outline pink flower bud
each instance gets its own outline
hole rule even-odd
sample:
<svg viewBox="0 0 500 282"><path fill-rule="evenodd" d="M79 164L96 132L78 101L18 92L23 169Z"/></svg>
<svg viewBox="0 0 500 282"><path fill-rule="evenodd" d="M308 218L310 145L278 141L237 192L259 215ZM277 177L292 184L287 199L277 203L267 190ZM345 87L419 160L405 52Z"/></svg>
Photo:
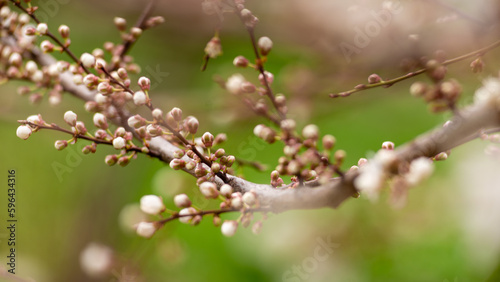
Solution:
<svg viewBox="0 0 500 282"><path fill-rule="evenodd" d="M378 83L382 81L382 78L377 74L371 74L368 78L368 80L369 84L373 84Z"/></svg>
<svg viewBox="0 0 500 282"><path fill-rule="evenodd" d="M199 124L198 120L194 117L189 117L186 123L187 130L188 128L189 133L194 134L197 132L199 125Z"/></svg>
<svg viewBox="0 0 500 282"><path fill-rule="evenodd" d="M172 169L177 170L184 168L186 164L184 160L176 158L175 158L169 164Z"/></svg>
<svg viewBox="0 0 500 282"><path fill-rule="evenodd" d="M237 67L247 67L249 63L248 59L247 59L243 56L237 56L233 61L233 65L235 65Z"/></svg>
<svg viewBox="0 0 500 282"><path fill-rule="evenodd" d="M143 91L147 91L150 90L151 82L149 78L142 76L144 77L140 77L138 81L138 85L140 86Z"/></svg>
<svg viewBox="0 0 500 282"><path fill-rule="evenodd" d="M222 53L222 49L221 42L219 37L213 37L207 44L204 50L207 55L211 58L215 58L221 55Z"/></svg>
<svg viewBox="0 0 500 282"><path fill-rule="evenodd" d="M182 110L180 108L174 107L170 112L170 113L176 122L180 122L182 119Z"/></svg>
<svg viewBox="0 0 500 282"><path fill-rule="evenodd" d="M60 25L58 29L58 31L62 38L66 38L65 39L69 37L70 30L68 26L66 25Z"/></svg>
<svg viewBox="0 0 500 282"><path fill-rule="evenodd" d="M107 155L105 158L105 162L108 166L112 166L116 164L118 160L118 159L116 155Z"/></svg>
<svg viewBox="0 0 500 282"><path fill-rule="evenodd" d="M211 133L207 132L205 132L202 137L202 141L206 148L211 148L213 144L214 138L214 137Z"/></svg>
<svg viewBox="0 0 500 282"><path fill-rule="evenodd" d="M57 140L54 145L56 149L60 151L61 150L62 150L67 147L68 143L66 140Z"/></svg>
<svg viewBox="0 0 500 282"><path fill-rule="evenodd" d="M382 147L382 149L389 150L394 150L395 146L393 142L389 141L385 141L387 142L383 142Z"/></svg>
<svg viewBox="0 0 500 282"><path fill-rule="evenodd" d="M311 139L316 140L318 137L319 133L319 129L316 125L312 124L309 124L303 128L302 135L307 139Z"/></svg>
<svg viewBox="0 0 500 282"><path fill-rule="evenodd" d="M259 74L259 82L263 85L265 86L267 80L267 84L271 85L274 80L274 75L271 73L267 71L265 71L263 76L261 72L261 74ZM265 79L264 81L264 76L265 74Z"/></svg>

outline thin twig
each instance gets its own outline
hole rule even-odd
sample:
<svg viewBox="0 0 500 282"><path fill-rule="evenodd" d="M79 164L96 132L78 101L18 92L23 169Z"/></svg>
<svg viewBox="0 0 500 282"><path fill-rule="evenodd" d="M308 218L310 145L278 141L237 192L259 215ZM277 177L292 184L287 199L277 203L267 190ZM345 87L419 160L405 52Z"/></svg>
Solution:
<svg viewBox="0 0 500 282"><path fill-rule="evenodd" d="M424 68L393 79L382 81L378 83L368 84L360 84L348 91L343 92L334 94L334 93L329 94L330 98L345 97L349 96L352 94L364 90L380 87L389 87L396 83L424 73L428 70ZM493 49L500 46L500 39L492 44L482 48L460 56L446 61L441 64L443 65L447 65L455 63L471 57L477 56L481 56Z"/></svg>

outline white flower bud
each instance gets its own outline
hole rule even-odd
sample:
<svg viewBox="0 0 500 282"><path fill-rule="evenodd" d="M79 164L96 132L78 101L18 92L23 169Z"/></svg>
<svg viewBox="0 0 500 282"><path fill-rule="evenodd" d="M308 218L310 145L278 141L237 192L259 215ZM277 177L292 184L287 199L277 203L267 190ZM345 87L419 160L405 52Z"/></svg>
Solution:
<svg viewBox="0 0 500 282"><path fill-rule="evenodd" d="M19 22L21 25L25 25L29 23L30 22L30 18L29 15L22 13L24 14L19 15ZM7 7L6 5L5 7Z"/></svg>
<svg viewBox="0 0 500 282"><path fill-rule="evenodd" d="M62 150L68 146L68 142L65 140L57 140L54 145L56 149L60 151L61 150Z"/></svg>
<svg viewBox="0 0 500 282"><path fill-rule="evenodd" d="M134 104L138 106L145 105L147 101L147 98L144 92L142 91L137 91L133 96L133 98Z"/></svg>
<svg viewBox="0 0 500 282"><path fill-rule="evenodd" d="M182 209L178 214L182 216L178 218L181 223L189 223L193 217L188 215L196 214L196 209L195 209L192 207Z"/></svg>
<svg viewBox="0 0 500 282"><path fill-rule="evenodd" d="M218 193L217 188L215 184L211 182L202 182L199 187L201 192L206 198L210 198L215 199L218 197Z"/></svg>
<svg viewBox="0 0 500 282"><path fill-rule="evenodd" d="M95 67L97 69L102 69L106 68L107 63L106 62L104 59L100 58L98 58L97 60L96 58Z"/></svg>
<svg viewBox="0 0 500 282"><path fill-rule="evenodd" d="M273 46L273 44L272 40L268 37L264 37L266 36L259 38L258 42L258 46L262 55L265 56L270 52Z"/></svg>
<svg viewBox="0 0 500 282"><path fill-rule="evenodd" d="M249 192L245 192L247 193L243 194L242 200L243 198L243 202L249 206L253 206L256 202L256 196L255 192L251 191Z"/></svg>
<svg viewBox="0 0 500 282"><path fill-rule="evenodd" d="M25 67L29 74L33 74L34 72L38 70L38 66L37 65L34 61L31 60L27 62Z"/></svg>
<svg viewBox="0 0 500 282"><path fill-rule="evenodd" d="M94 56L88 53L83 53L80 58L80 60L84 67L90 68L94 66L96 62L96 60Z"/></svg>
<svg viewBox="0 0 500 282"><path fill-rule="evenodd" d="M42 35L43 35L47 34L48 28L47 24L45 23L39 23L36 28L37 32L41 34Z"/></svg>
<svg viewBox="0 0 500 282"><path fill-rule="evenodd" d="M128 120L128 125L133 128L138 128L145 125L146 124L146 120L139 115L137 115L130 117Z"/></svg>
<svg viewBox="0 0 500 282"><path fill-rule="evenodd" d="M146 238L150 238L153 236L157 229L154 223L152 222L141 222L137 225L136 232L137 234L142 237Z"/></svg>
<svg viewBox="0 0 500 282"><path fill-rule="evenodd" d="M243 203L241 195L241 193L233 193L231 196L231 206L236 209L241 209L243 207Z"/></svg>
<svg viewBox="0 0 500 282"><path fill-rule="evenodd" d="M174 202L177 207L181 208L185 208L190 207L192 203L191 202L189 198L186 194L179 194L174 197Z"/></svg>
<svg viewBox="0 0 500 282"><path fill-rule="evenodd" d="M114 23L117 28L121 31L125 31L127 22L126 21L124 18L119 17L115 17L114 19Z"/></svg>
<svg viewBox="0 0 500 282"><path fill-rule="evenodd" d="M221 186L220 190L220 194L225 197L230 197L233 192L233 190L231 186L227 184L225 184Z"/></svg>
<svg viewBox="0 0 500 282"><path fill-rule="evenodd" d="M238 226L238 222L234 220L225 220L221 227L221 231L224 236L230 237L234 235L235 235Z"/></svg>
<svg viewBox="0 0 500 282"><path fill-rule="evenodd" d="M107 102L108 98L104 95L100 93L97 93L94 97L95 102L98 104L105 104Z"/></svg>
<svg viewBox="0 0 500 282"><path fill-rule="evenodd" d="M95 113L93 119L94 125L99 128L103 129L107 129L108 127L107 120L105 116L103 114L99 113Z"/></svg>
<svg viewBox="0 0 500 282"><path fill-rule="evenodd" d="M31 76L31 79L35 82L41 82L43 80L43 76L44 76L42 71L40 70L35 71Z"/></svg>
<svg viewBox="0 0 500 282"><path fill-rule="evenodd" d="M389 141L385 141L387 142L383 142L382 147L382 149L389 150L394 150L395 146L393 142Z"/></svg>
<svg viewBox="0 0 500 282"><path fill-rule="evenodd" d="M29 122L36 124L41 124L41 121L39 116L37 115L32 115L28 117L27 120Z"/></svg>
<svg viewBox="0 0 500 282"><path fill-rule="evenodd" d="M155 195L146 195L140 198L140 207L143 212L149 214L155 215L159 214L165 210L165 206L161 198Z"/></svg>
<svg viewBox="0 0 500 282"><path fill-rule="evenodd" d="M77 114L72 111L66 111L64 115L64 120L67 124L71 126L75 126L76 124L77 118Z"/></svg>
<svg viewBox="0 0 500 282"><path fill-rule="evenodd" d="M307 139L317 139L319 134L319 129L316 125L312 124L308 125L303 128L302 135Z"/></svg>
<svg viewBox="0 0 500 282"><path fill-rule="evenodd" d="M116 149L121 149L125 148L126 144L126 140L125 139L121 137L118 137L113 139L113 147Z"/></svg>
<svg viewBox="0 0 500 282"><path fill-rule="evenodd" d="M30 136L32 132L31 128L25 125L22 125L18 127L16 131L16 135L20 138L26 140Z"/></svg>
<svg viewBox="0 0 500 282"><path fill-rule="evenodd" d="M22 58L20 54L16 52L13 52L9 57L9 64L17 66L20 66L22 62Z"/></svg>
<svg viewBox="0 0 500 282"><path fill-rule="evenodd" d="M160 109L157 108L153 110L152 113L153 118L155 118L157 120L161 120L163 115L163 111Z"/></svg>
<svg viewBox="0 0 500 282"><path fill-rule="evenodd" d="M226 82L225 86L227 90L231 93L236 95L242 93L242 83L246 81L242 74L232 74L234 75L230 76Z"/></svg>

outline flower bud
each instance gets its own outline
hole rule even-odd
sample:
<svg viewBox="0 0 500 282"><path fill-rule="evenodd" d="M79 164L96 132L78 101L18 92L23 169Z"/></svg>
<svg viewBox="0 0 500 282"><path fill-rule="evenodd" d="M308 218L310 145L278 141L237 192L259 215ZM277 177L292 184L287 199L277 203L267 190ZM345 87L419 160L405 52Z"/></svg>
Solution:
<svg viewBox="0 0 500 282"><path fill-rule="evenodd" d="M220 194L225 197L228 198L230 197L233 192L233 190L231 186L227 184L225 184L220 187Z"/></svg>
<svg viewBox="0 0 500 282"><path fill-rule="evenodd" d="M243 56L237 56L233 61L233 65L235 65L237 67L247 67L249 63L248 59L247 59Z"/></svg>
<svg viewBox="0 0 500 282"><path fill-rule="evenodd" d="M237 192L231 195L231 207L233 207L235 209L241 209L243 206L243 202L242 198L241 193Z"/></svg>
<svg viewBox="0 0 500 282"><path fill-rule="evenodd" d="M225 154L225 150L222 148L221 148L217 150L214 154L216 158L220 158L224 156Z"/></svg>
<svg viewBox="0 0 500 282"><path fill-rule="evenodd" d="M336 138L334 136L330 135L325 135L322 140L322 143L325 150L329 150L333 149L336 143Z"/></svg>
<svg viewBox="0 0 500 282"><path fill-rule="evenodd" d="M146 120L142 117L139 115L134 115L129 118L128 121L127 120L129 126L136 129L141 127L145 125L146 125Z"/></svg>
<svg viewBox="0 0 500 282"><path fill-rule="evenodd" d="M141 222L137 225L136 229L136 233L140 236L146 238L150 238L153 236L157 229L154 223L152 222Z"/></svg>
<svg viewBox="0 0 500 282"><path fill-rule="evenodd" d="M309 124L303 128L302 135L307 139L311 139L316 140L318 137L319 133L319 129L316 125L312 124Z"/></svg>
<svg viewBox="0 0 500 282"><path fill-rule="evenodd" d="M126 147L126 140L122 137L118 137L113 139L113 147L116 149L122 149Z"/></svg>
<svg viewBox="0 0 500 282"><path fill-rule="evenodd" d="M179 213L180 217L179 216L179 221L182 223L189 223L193 217L192 215L197 213L196 209L195 209L192 207L182 209Z"/></svg>
<svg viewBox="0 0 500 282"><path fill-rule="evenodd" d="M184 168L186 164L184 160L176 158L175 158L169 164L172 169L177 170Z"/></svg>
<svg viewBox="0 0 500 282"><path fill-rule="evenodd" d="M272 83L274 79L274 75L271 73L265 70L264 75L261 73L258 78L259 78L259 83L260 81L261 85L265 86L267 81L268 86L269 85L272 84ZM265 81L264 79L265 76Z"/></svg>
<svg viewBox="0 0 500 282"><path fill-rule="evenodd" d="M159 125L155 124L148 124L146 128L146 132L152 137L154 137L159 136L163 134L163 131Z"/></svg>
<svg viewBox="0 0 500 282"><path fill-rule="evenodd" d="M201 138L203 143L206 148L211 148L213 144L214 138L214 137L211 133L207 132L205 132Z"/></svg>
<svg viewBox="0 0 500 282"><path fill-rule="evenodd" d="M48 27L46 23L39 23L36 28L36 29L39 34L43 35L47 34L48 28Z"/></svg>
<svg viewBox="0 0 500 282"><path fill-rule="evenodd" d="M191 202L189 198L186 194L179 194L174 197L174 202L177 207L181 208L185 208L190 207L192 203Z"/></svg>
<svg viewBox="0 0 500 282"><path fill-rule="evenodd" d="M142 34L142 29L137 27L132 27L130 30L130 34L136 39L140 37Z"/></svg>
<svg viewBox="0 0 500 282"><path fill-rule="evenodd" d="M442 152L440 153L433 158L434 160L439 161L443 161L447 159L448 158L448 154L446 152Z"/></svg>
<svg viewBox="0 0 500 282"><path fill-rule="evenodd" d="M170 112L170 113L175 121L178 122L180 122L182 119L182 110L180 108L174 107Z"/></svg>
<svg viewBox="0 0 500 282"><path fill-rule="evenodd" d="M201 192L206 198L210 198L215 199L218 197L218 193L217 188L215 184L211 182L204 182L200 184L199 188Z"/></svg>
<svg viewBox="0 0 500 282"><path fill-rule="evenodd" d="M16 66L20 66L22 63L22 57L19 53L13 52L9 57L9 64Z"/></svg>
<svg viewBox="0 0 500 282"><path fill-rule="evenodd" d="M222 234L227 237L231 237L234 236L237 230L238 224L238 222L234 220L227 220L222 224L221 229Z"/></svg>
<svg viewBox="0 0 500 282"><path fill-rule="evenodd" d="M118 159L116 155L107 155L105 158L105 162L108 166L112 166L116 164L118 160Z"/></svg>
<svg viewBox="0 0 500 282"><path fill-rule="evenodd" d="M246 81L244 77L240 74L234 74L228 78L225 84L225 88L232 94L237 95L242 93L242 84Z"/></svg>
<svg viewBox="0 0 500 282"><path fill-rule="evenodd" d="M140 208L143 212L148 214L155 215L159 214L165 210L165 206L161 198L155 195L146 195L140 198Z"/></svg>
<svg viewBox="0 0 500 282"><path fill-rule="evenodd" d="M389 150L394 150L395 146L393 142L387 141L385 142L383 142L382 147L382 149Z"/></svg>
<svg viewBox="0 0 500 282"><path fill-rule="evenodd" d="M66 38L65 39L69 37L70 30L68 26L66 25L60 25L58 29L58 31L62 38Z"/></svg>
<svg viewBox="0 0 500 282"><path fill-rule="evenodd" d="M253 191L249 191L251 192L245 192L247 193L243 194L242 199L245 204L249 206L251 206L255 205L257 197L256 198L256 193Z"/></svg>
<svg viewBox="0 0 500 282"><path fill-rule="evenodd" d="M60 151L67 147L68 146L68 142L65 140L57 140L54 145L56 149Z"/></svg>
<svg viewBox="0 0 500 282"><path fill-rule="evenodd" d="M130 158L126 156L124 156L119 158L117 163L121 166L123 167L127 166L130 162Z"/></svg>
<svg viewBox="0 0 500 282"><path fill-rule="evenodd" d="M197 132L199 125L199 124L198 120L194 117L189 117L186 123L187 128L189 132L189 133L194 134Z"/></svg>
<svg viewBox="0 0 500 282"><path fill-rule="evenodd" d="M473 73L479 73L483 71L485 64L481 57L479 57L473 61L472 62L470 65L471 68Z"/></svg>
<svg viewBox="0 0 500 282"><path fill-rule="evenodd" d="M126 27L127 23L125 19L120 17L115 17L114 19L114 23L116 27L117 27L119 31L123 31L122 32L126 30Z"/></svg>
<svg viewBox="0 0 500 282"><path fill-rule="evenodd" d="M371 74L368 78L369 85L370 84L380 83L382 81L381 77L377 74Z"/></svg>
<svg viewBox="0 0 500 282"><path fill-rule="evenodd" d="M138 91L134 93L133 98L134 104L138 106L145 105L147 102L147 97L143 91Z"/></svg>
<svg viewBox="0 0 500 282"><path fill-rule="evenodd" d="M291 119L284 119L286 120L282 120L280 124L281 129L291 132L291 131L295 130L296 124L295 120Z"/></svg>
<svg viewBox="0 0 500 282"><path fill-rule="evenodd" d="M422 96L426 93L427 89L427 85L425 83L417 81L418 82L414 82L410 87L410 91L411 95L415 97L420 97Z"/></svg>
<svg viewBox="0 0 500 282"><path fill-rule="evenodd" d="M258 43L258 45L260 52L263 56L267 56L267 55L271 50L273 46L273 44L272 40L268 37L264 37L266 36L259 38Z"/></svg>
<svg viewBox="0 0 500 282"><path fill-rule="evenodd" d="M83 66L89 68L94 67L96 60L94 56L88 53L83 53L80 58L80 60Z"/></svg>
<svg viewBox="0 0 500 282"><path fill-rule="evenodd" d="M222 53L222 48L220 38L216 36L214 36L207 44L204 50L206 54L207 54L209 58L215 58L221 55Z"/></svg>
<svg viewBox="0 0 500 282"><path fill-rule="evenodd" d="M22 125L17 128L16 133L17 136L22 139L27 140L28 138L32 133L32 132L31 128L25 125Z"/></svg>
<svg viewBox="0 0 500 282"><path fill-rule="evenodd" d="M149 78L143 76L141 77L140 77L138 81L138 85L140 86L143 91L147 91L150 90L151 82Z"/></svg>
<svg viewBox="0 0 500 282"><path fill-rule="evenodd" d="M77 119L77 115L72 111L66 111L64 115L64 120L68 125L72 126L76 126Z"/></svg>
<svg viewBox="0 0 500 282"><path fill-rule="evenodd" d="M94 125L99 128L106 130L108 127L107 119L106 118L103 114L99 113L95 113L93 119Z"/></svg>
<svg viewBox="0 0 500 282"><path fill-rule="evenodd" d="M358 161L358 166L361 167L367 164L368 162L369 161L365 158L360 158Z"/></svg>

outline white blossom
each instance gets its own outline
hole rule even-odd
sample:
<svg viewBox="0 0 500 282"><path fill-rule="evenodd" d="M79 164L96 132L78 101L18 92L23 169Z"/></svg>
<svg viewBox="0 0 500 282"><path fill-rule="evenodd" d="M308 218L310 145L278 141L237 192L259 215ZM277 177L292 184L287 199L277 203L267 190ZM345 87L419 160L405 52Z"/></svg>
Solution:
<svg viewBox="0 0 500 282"><path fill-rule="evenodd" d="M225 86L228 91L233 94L241 94L242 92L242 83L246 81L242 74L232 74L234 75L230 76L226 82Z"/></svg>
<svg viewBox="0 0 500 282"><path fill-rule="evenodd" d="M179 213L182 217L179 217L179 221L182 223L189 223L193 217L194 216L188 216L196 213L196 209L193 208L193 207L190 207L182 209Z"/></svg>
<svg viewBox="0 0 500 282"><path fill-rule="evenodd" d="M140 236L145 238L149 238L153 236L157 229L154 223L152 222L141 222L137 225L136 229L136 233Z"/></svg>
<svg viewBox="0 0 500 282"><path fill-rule="evenodd" d="M126 140L122 137L117 137L113 139L113 147L116 149L121 149L125 148L126 144Z"/></svg>
<svg viewBox="0 0 500 282"><path fill-rule="evenodd" d="M428 178L433 172L434 169L433 162L431 159L425 157L421 157L417 159L416 159L411 162L408 174L406 176L407 183L413 186L417 185Z"/></svg>
<svg viewBox="0 0 500 282"><path fill-rule="evenodd" d="M25 140L28 139L32 132L32 131L29 126L24 125L22 125L18 127L16 131L16 135L20 138Z"/></svg>

